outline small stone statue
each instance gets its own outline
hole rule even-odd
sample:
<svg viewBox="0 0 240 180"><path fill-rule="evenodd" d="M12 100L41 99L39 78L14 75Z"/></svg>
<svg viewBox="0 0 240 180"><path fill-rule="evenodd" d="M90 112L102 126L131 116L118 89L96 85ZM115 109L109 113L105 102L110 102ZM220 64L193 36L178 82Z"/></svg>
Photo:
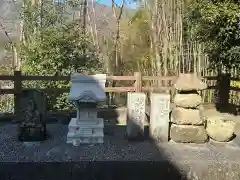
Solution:
<svg viewBox="0 0 240 180"><path fill-rule="evenodd" d="M26 112L25 110L24 120L26 121L23 121L23 125L31 125L33 126L37 124L40 124L40 115L37 109L36 108L34 101L30 99L28 103L27 110Z"/></svg>
<svg viewBox="0 0 240 180"><path fill-rule="evenodd" d="M22 121L19 128L20 128L19 140L24 141L38 141L45 140L46 138L46 125L42 120L41 115L36 107L36 105L35 103L31 98L28 102L26 110L24 110L24 113Z"/></svg>

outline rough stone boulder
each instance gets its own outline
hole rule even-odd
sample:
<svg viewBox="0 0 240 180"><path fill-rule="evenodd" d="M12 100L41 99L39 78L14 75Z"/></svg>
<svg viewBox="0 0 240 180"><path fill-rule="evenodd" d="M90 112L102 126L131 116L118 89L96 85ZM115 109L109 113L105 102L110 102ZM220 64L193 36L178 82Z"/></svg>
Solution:
<svg viewBox="0 0 240 180"><path fill-rule="evenodd" d="M206 128L207 133L209 136L211 138L216 141L222 142L226 142L230 140L233 137L235 129L236 122L229 118L228 116L220 115L220 113L218 114L209 115L206 119L207 123Z"/></svg>
<svg viewBox="0 0 240 180"><path fill-rule="evenodd" d="M172 124L170 130L170 138L176 142L187 143L204 143L208 140L208 136L204 127L205 126L200 126L184 125L180 125Z"/></svg>
<svg viewBox="0 0 240 180"><path fill-rule="evenodd" d="M202 82L197 76L196 74L180 74L179 77L174 85L175 89L179 91L187 91L202 90L207 88L207 87L206 83Z"/></svg>
<svg viewBox="0 0 240 180"><path fill-rule="evenodd" d="M200 95L196 94L176 94L175 99L174 97L174 102L176 106L186 108L198 108L202 102L202 99Z"/></svg>
<svg viewBox="0 0 240 180"><path fill-rule="evenodd" d="M179 107L175 107L172 111L171 115L171 119L170 117L172 123L182 125L202 125L204 122L203 118L201 118L200 111L199 109L187 109Z"/></svg>

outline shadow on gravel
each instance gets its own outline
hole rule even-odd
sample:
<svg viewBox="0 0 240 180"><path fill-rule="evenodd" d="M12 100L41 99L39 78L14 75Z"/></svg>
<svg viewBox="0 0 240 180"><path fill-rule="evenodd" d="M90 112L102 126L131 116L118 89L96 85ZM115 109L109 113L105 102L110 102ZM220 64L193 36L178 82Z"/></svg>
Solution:
<svg viewBox="0 0 240 180"><path fill-rule="evenodd" d="M124 136L124 132L126 132L126 126L118 126L110 125L105 127L105 139L111 139L110 141L106 140L105 141L107 147L109 143L114 143L118 146L114 150L118 157L116 161L112 156L108 161L109 151L113 151L110 146L103 151L107 154L100 154L96 161L91 160L79 161L77 156L75 154L76 161L73 159L68 162L50 160L50 162L26 162L29 160L24 160L25 162L14 162L10 163L4 162L0 162L0 174L1 180L51 180L55 179L60 180L82 180L93 179L116 180L116 179L123 180L127 179L132 180L138 180L142 179L147 180L161 179L170 180L187 180L186 175L177 168L167 157L161 147L157 146L148 136L148 129L146 126L145 136L142 138L129 141ZM64 153L63 153L57 156L64 156ZM98 146L93 146L92 148L98 148ZM69 147L75 149L70 144ZM53 133L52 136L56 136Z"/></svg>
<svg viewBox="0 0 240 180"><path fill-rule="evenodd" d="M55 154L60 159L56 162L55 160L48 160L51 162L30 162L31 154L27 154L23 152L23 155L17 152L11 152L24 156L24 155L29 157L20 157L25 160L18 160L19 157L13 156L17 161L10 163L1 162L0 167L0 180L70 180L86 180L90 179L117 180L138 180L142 179L147 180L161 179L168 180L185 180L186 178L174 164L170 162L161 147L157 146L148 136L148 129L146 129L144 137L130 141L124 138L124 133L119 133L126 131L126 126L116 126L118 113L113 111L113 116L115 116L113 123L105 128L105 142L103 154L95 154L96 160L93 159L89 160L81 161L76 151L78 150L84 149L84 146L77 147L73 147L65 145L65 140L61 141L62 145L58 143L58 148L65 148L65 150L58 149L61 154ZM65 162L60 160L64 158L66 151L72 151L72 158L68 163L65 159ZM57 139L59 135L65 138L66 134L62 133L51 132L51 137ZM15 143L15 145L9 145L9 151L11 151L11 146L14 146L18 152L25 148L19 148L20 144ZM39 154L43 154L49 151L43 152L45 150L41 146L37 150ZM66 126L71 118L68 117L66 121L62 121L63 126L67 129ZM49 149L54 149L56 145L51 145L48 140L44 145L49 144ZM91 149L100 147L102 145L89 147L87 151L95 152ZM107 157L113 154L116 154L119 158ZM116 148L112 148L110 144L115 144ZM84 154L80 154L79 156L84 156ZM111 151L116 151L113 153L109 152ZM2 157L4 154L0 152ZM117 161L111 159L118 159ZM11 161L14 161L12 157Z"/></svg>

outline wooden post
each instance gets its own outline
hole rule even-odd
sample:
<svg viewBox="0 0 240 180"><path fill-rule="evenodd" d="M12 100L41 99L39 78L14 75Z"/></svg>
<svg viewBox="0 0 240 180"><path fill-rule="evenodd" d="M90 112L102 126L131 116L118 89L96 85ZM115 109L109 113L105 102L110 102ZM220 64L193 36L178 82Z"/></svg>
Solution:
<svg viewBox="0 0 240 180"><path fill-rule="evenodd" d="M142 92L142 76L140 72L135 72L134 75L136 77L135 86L135 92Z"/></svg>
<svg viewBox="0 0 240 180"><path fill-rule="evenodd" d="M217 110L222 111L222 112L227 109L226 106L227 108L229 104L230 88L231 74L226 73L228 74L221 73L221 75L219 72L217 79L216 87L215 92L214 99L216 106Z"/></svg>
<svg viewBox="0 0 240 180"><path fill-rule="evenodd" d="M14 94L15 92L14 97L14 113L16 117L18 117L20 110L20 95L22 88L21 75L21 71L14 71L14 77L15 75L14 84Z"/></svg>
<svg viewBox="0 0 240 180"><path fill-rule="evenodd" d="M156 82L158 88L161 88L159 87L163 86L163 81L161 80L157 80L157 84ZM160 77L162 76L160 71L159 73L158 71L157 76Z"/></svg>
<svg viewBox="0 0 240 180"><path fill-rule="evenodd" d="M157 83L159 88L161 88L161 86L165 87L169 87L169 81L167 80L158 80L158 82ZM170 88L163 91L168 94L170 93ZM157 74L158 77L162 77L161 73L159 71ZM166 77L168 76L163 76Z"/></svg>

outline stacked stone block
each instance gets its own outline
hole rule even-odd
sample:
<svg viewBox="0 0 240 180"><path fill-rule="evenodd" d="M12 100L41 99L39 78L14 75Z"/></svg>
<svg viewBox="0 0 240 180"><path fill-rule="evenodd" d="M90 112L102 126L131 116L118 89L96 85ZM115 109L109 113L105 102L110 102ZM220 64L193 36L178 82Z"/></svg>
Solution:
<svg viewBox="0 0 240 180"><path fill-rule="evenodd" d="M175 106L171 114L170 138L176 142L189 143L203 143L207 141L208 137L205 128L204 123L204 119L201 114L201 108L202 99L198 92L198 91L202 90L206 88L206 84L201 81L195 74L180 74L180 75L174 86L177 91L174 101Z"/></svg>

